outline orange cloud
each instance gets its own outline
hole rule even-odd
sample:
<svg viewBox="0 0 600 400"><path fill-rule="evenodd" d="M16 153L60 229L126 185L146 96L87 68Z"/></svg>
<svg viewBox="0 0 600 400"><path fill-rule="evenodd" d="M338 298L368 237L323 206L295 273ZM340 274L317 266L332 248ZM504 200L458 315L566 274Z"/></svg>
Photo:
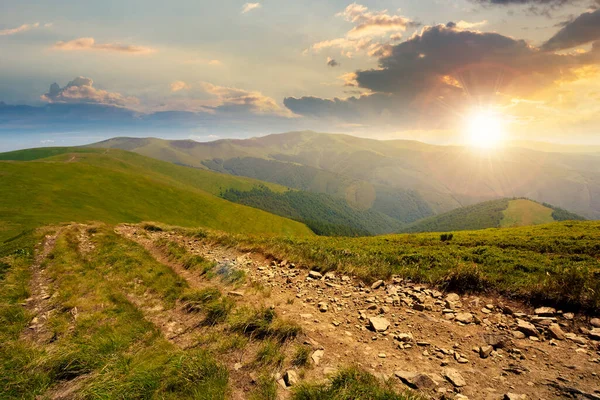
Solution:
<svg viewBox="0 0 600 400"><path fill-rule="evenodd" d="M0 36L6 36L24 32L36 28L37 28L41 25L39 23L36 23L32 24L24 24L18 27L1 30L0 31Z"/></svg>
<svg viewBox="0 0 600 400"><path fill-rule="evenodd" d="M171 83L170 86L172 92L177 92L183 90L188 89L191 87L186 82L182 81L175 81Z"/></svg>
<svg viewBox="0 0 600 400"><path fill-rule="evenodd" d="M87 38L80 38L69 41L58 41L53 47L56 49L67 51L104 51L140 55L148 54L156 52L156 49L148 47L124 44L120 43L97 43L94 38L89 37Z"/></svg>

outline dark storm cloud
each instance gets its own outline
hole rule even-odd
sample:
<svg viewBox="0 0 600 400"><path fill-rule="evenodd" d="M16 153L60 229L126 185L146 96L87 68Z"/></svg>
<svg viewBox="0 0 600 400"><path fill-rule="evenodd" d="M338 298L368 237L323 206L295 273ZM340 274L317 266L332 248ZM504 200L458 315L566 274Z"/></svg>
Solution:
<svg viewBox="0 0 600 400"><path fill-rule="evenodd" d="M357 71L355 77L358 87L369 90L372 94L346 99L321 99L313 97L287 98L284 103L290 110L297 114L323 117L328 116L341 119L376 118L380 120L399 121L406 126L415 120L423 122L425 114L437 117L432 122L437 125L447 117L449 104L455 110L469 102L491 100L500 92L514 96L525 96L553 84L558 80L575 79L574 68L600 62L600 46L595 47L593 52L576 55L561 55L543 51L525 42L495 33L486 33L456 29L451 25L426 27L421 33L402 43L391 47L389 55L379 58L379 68Z"/></svg>
<svg viewBox="0 0 600 400"><path fill-rule="evenodd" d="M332 67L336 67L340 65L336 60L330 57L327 60L327 66Z"/></svg>
<svg viewBox="0 0 600 400"><path fill-rule="evenodd" d="M600 9L592 12L587 12L583 14L571 21L566 23L562 29L540 47L545 51L557 51L571 48L589 43L600 39Z"/></svg>

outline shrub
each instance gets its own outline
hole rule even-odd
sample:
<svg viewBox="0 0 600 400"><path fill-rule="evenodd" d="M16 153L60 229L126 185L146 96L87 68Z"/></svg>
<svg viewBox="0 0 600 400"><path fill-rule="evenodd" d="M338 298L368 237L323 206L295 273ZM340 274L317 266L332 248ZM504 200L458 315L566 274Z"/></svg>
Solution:
<svg viewBox="0 0 600 400"><path fill-rule="evenodd" d="M440 235L440 240L443 242L447 242L452 240L454 236L453 235L452 233L445 233Z"/></svg>
<svg viewBox="0 0 600 400"><path fill-rule="evenodd" d="M285 358L284 354L281 351L280 344L276 342L271 340L266 340L259 349L256 355L256 363L261 366L273 366L278 368L282 366Z"/></svg>

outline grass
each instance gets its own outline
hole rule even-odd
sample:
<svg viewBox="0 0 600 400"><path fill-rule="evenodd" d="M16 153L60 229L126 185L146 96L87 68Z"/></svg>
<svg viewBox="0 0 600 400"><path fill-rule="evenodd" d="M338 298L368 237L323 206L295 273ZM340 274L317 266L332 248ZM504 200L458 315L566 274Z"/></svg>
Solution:
<svg viewBox="0 0 600 400"><path fill-rule="evenodd" d="M197 271L201 274L206 274L212 271L215 267L216 263L208 260L205 258L199 255L190 254L185 247L176 242L165 239L159 239L153 243L168 256L171 261L175 261L181 264L186 269Z"/></svg>
<svg viewBox="0 0 600 400"><path fill-rule="evenodd" d="M292 365L299 367L303 367L308 365L310 359L311 349L309 346L303 345L299 345L296 349L293 356L292 361Z"/></svg>
<svg viewBox="0 0 600 400"><path fill-rule="evenodd" d="M138 246L117 236L110 227L99 227L92 239L97 250L84 258L78 251L78 233L70 228L57 239L56 246L45 265L46 273L51 283L53 313L49 317L47 326L54 339L40 347L21 337L32 316L19 303L29 296L27 284L30 278L29 267L33 258L25 253L14 253L4 259L10 266L0 284L0 367L0 398L31 399L42 396L58 384L67 384L75 378L81 378L77 392L82 399L106 398L223 399L228 392L228 372L208 353L201 350L182 351L166 341L160 333L124 295L124 291L135 296L141 296L149 290L168 307L186 290L186 284L167 267L157 262ZM71 311L76 307L78 311L78 318L74 319ZM32 237L34 244L40 237Z"/></svg>
<svg viewBox="0 0 600 400"><path fill-rule="evenodd" d="M423 399L420 396L406 392L400 393L394 390L387 384L378 380L377 378L370 374L357 368L348 368L341 371L331 379L331 382L320 384L303 384L293 391L292 399L297 400L353 400L358 399L381 400L414 400Z"/></svg>
<svg viewBox="0 0 600 400"><path fill-rule="evenodd" d="M261 367L268 366L276 368L280 368L283 364L285 359L285 355L281 352L281 343L271 340L267 340L263 342L256 355L256 364Z"/></svg>
<svg viewBox="0 0 600 400"><path fill-rule="evenodd" d="M544 224L554 222L553 213L553 209L532 201L524 199L509 200L508 207L503 212L503 218L500 223L500 227L505 227L522 226Z"/></svg>
<svg viewBox="0 0 600 400"><path fill-rule="evenodd" d="M268 234L297 235L313 235L305 225L253 208L229 202L206 190L219 183L224 188L234 187L251 188L255 181L220 174L181 167L119 150L112 150L108 153L99 150L94 152L64 154L51 159L43 159L32 161L0 161L0 174L2 181L0 188L0 243L31 229L45 225L73 221L77 222L98 221L109 223L155 221L188 227L201 226L224 231Z"/></svg>
<svg viewBox="0 0 600 400"><path fill-rule="evenodd" d="M451 241L442 242L438 233L409 234L362 238L301 237L293 238L272 238L247 235L209 233L209 239L230 246L235 246L243 251L256 251L276 259L286 259L299 265L324 271L334 270L355 275L367 282L399 275L417 282L429 283L465 291L492 291L538 303L552 303L566 309L580 309L591 313L600 311L600 222L588 221L569 221L535 226L455 232Z"/></svg>
<svg viewBox="0 0 600 400"><path fill-rule="evenodd" d="M282 342L296 337L301 332L301 328L297 324L277 318L275 311L269 308L255 309L243 307L234 312L229 321L232 331L242 333L253 338L262 339L268 338L278 340Z"/></svg>

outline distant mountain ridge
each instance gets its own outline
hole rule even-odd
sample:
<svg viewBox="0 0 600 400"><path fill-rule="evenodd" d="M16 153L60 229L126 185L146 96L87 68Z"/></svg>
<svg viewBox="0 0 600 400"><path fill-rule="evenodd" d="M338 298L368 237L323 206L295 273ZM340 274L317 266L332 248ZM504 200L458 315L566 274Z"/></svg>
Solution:
<svg viewBox="0 0 600 400"><path fill-rule="evenodd" d="M327 134L303 131L272 135L249 139L228 139L205 143L156 139L116 138L90 145L94 147L123 148L151 157L179 164L252 177L301 189L347 198L352 206L379 211L404 223L411 223L419 219L488 200L503 198L524 197L554 205L592 219L600 219L600 154L549 153L520 148L506 148L493 151L481 151L455 146L436 146L413 141L396 140L384 141L360 138L347 135ZM299 175L306 176L302 181L293 182ZM266 168L265 160L272 164Z"/></svg>

